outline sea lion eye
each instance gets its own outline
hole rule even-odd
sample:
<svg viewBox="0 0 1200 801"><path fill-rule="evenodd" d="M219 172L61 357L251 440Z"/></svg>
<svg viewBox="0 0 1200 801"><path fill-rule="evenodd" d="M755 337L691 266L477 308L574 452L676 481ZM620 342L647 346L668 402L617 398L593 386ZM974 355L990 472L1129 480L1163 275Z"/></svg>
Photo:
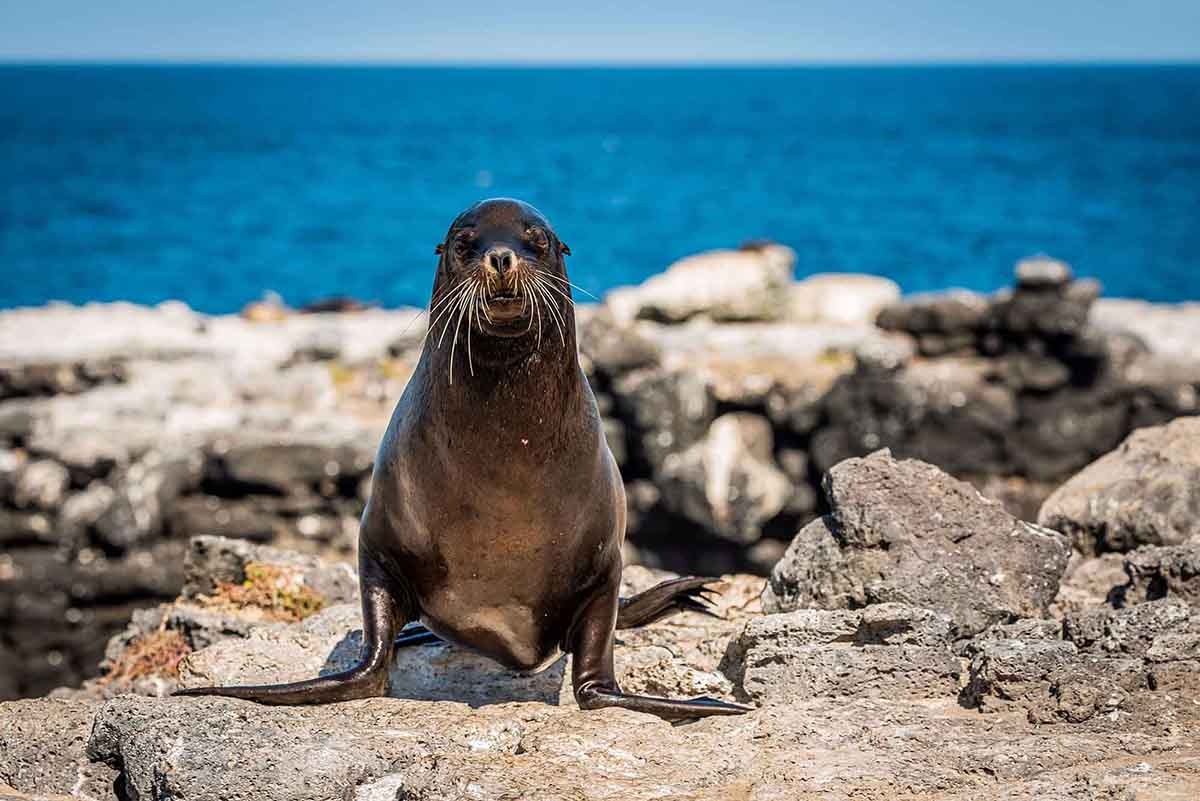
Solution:
<svg viewBox="0 0 1200 801"><path fill-rule="evenodd" d="M540 251L544 252L548 250L549 244L548 238L544 230L538 227L531 227L526 229L525 235L528 241L536 248Z"/></svg>
<svg viewBox="0 0 1200 801"><path fill-rule="evenodd" d="M461 231L454 239L453 245L455 254L461 258L468 253L475 237L473 231Z"/></svg>

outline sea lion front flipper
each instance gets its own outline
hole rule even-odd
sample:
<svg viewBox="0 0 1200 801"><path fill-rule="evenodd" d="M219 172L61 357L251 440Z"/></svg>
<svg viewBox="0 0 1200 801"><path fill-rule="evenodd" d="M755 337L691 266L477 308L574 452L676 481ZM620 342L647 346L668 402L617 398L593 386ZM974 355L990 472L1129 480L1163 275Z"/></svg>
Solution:
<svg viewBox="0 0 1200 801"><path fill-rule="evenodd" d="M382 696L386 690L389 666L397 634L405 623L414 618L413 610L406 608L412 604L408 597L398 597L393 590L395 584L363 549L360 558L360 578L363 612L363 648L359 663L347 670L312 679L287 684L191 688L178 691L174 695L195 696L209 695L237 698L272 705L318 704Z"/></svg>
<svg viewBox="0 0 1200 801"><path fill-rule="evenodd" d="M718 578L689 576L666 581L631 597L620 599L616 623L616 629L629 629L644 626L683 611L693 611L719 618L715 610L715 590L707 589L707 585L717 582Z"/></svg>
<svg viewBox="0 0 1200 801"><path fill-rule="evenodd" d="M596 596L580 614L572 633L569 647L572 657L572 682L575 698L580 708L586 710L615 707L652 714L669 721L678 721L716 715L732 715L750 712L752 708L705 697L687 700L679 700L623 693L616 681L613 658L613 638L617 615L617 593L615 587Z"/></svg>

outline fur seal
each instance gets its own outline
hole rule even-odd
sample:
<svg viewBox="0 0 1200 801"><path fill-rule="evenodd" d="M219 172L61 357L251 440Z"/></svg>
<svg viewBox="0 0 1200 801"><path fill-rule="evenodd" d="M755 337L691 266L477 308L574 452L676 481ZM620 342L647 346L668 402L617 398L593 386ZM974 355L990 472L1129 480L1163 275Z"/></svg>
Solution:
<svg viewBox="0 0 1200 801"><path fill-rule="evenodd" d="M516 199L493 199L474 204L455 219L436 253L440 256L433 287L428 330L419 363L396 408L378 450L369 499L361 521L359 549L365 644L358 665L340 673L283 685L195 688L180 694L229 696L270 704L324 703L383 695L393 647L443 639L481 653L512 669L537 672L566 652L573 656L572 689L580 708L620 707L675 720L746 712L749 708L709 698L681 700L626 694L618 687L613 664L614 629L641 626L683 609L710 611L704 589L713 579L689 577L668 581L626 600L619 597L626 506L621 476L605 439L595 400L578 362L571 287L562 258L570 252L541 213Z"/></svg>

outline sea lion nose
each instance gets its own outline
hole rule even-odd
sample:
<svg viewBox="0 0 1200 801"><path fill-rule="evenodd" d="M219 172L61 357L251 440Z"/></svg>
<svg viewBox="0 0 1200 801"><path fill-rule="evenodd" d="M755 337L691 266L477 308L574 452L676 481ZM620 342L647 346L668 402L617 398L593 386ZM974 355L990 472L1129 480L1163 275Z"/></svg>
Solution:
<svg viewBox="0 0 1200 801"><path fill-rule="evenodd" d="M514 263L514 255L513 251L507 248L491 248L486 255L488 264L495 269L498 274L502 277L511 269Z"/></svg>

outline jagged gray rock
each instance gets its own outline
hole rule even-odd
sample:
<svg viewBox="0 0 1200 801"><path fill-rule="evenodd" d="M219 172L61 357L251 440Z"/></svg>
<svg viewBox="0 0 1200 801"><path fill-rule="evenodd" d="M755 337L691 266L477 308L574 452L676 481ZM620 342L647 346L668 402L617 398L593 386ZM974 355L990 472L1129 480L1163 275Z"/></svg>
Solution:
<svg viewBox="0 0 1200 801"><path fill-rule="evenodd" d="M1065 664L1078 653L1073 643L1057 640L996 639L977 642L967 650L971 661L969 682L963 692L964 699L969 705L980 707L982 711L1001 711L1015 705L1027 705L1038 701L1049 691L1049 677L1052 671Z"/></svg>
<svg viewBox="0 0 1200 801"><path fill-rule="evenodd" d="M1119 591L1122 602L1126 604L1140 603L1165 598L1181 599L1196 609L1200 609L1200 541L1183 545L1160 547L1143 547L1126 555L1124 562L1124 569L1129 581Z"/></svg>
<svg viewBox="0 0 1200 801"><path fill-rule="evenodd" d="M1165 425L1138 429L1115 450L1100 458L1061 486L1043 505L1038 522L1070 536L1077 547L1088 552L1129 551L1141 545L1179 545L1200 534L1200 417L1182 417Z"/></svg>
<svg viewBox="0 0 1200 801"><path fill-rule="evenodd" d="M1064 624L1064 636L1084 651L1143 656L1160 635L1190 628L1200 632L1200 619L1187 604L1178 600L1168 598L1139 604L1123 609L1098 608L1067 615Z"/></svg>
<svg viewBox="0 0 1200 801"><path fill-rule="evenodd" d="M826 474L824 487L832 512L801 530L772 574L762 600L767 611L781 611L803 607L840 608L892 601L930 608L948 615L958 636L971 636L992 624L1020 617L1046 617L1068 559L1068 546L1057 533L1014 519L998 503L982 498L974 488L921 461L896 461L886 450L864 458L845 461Z"/></svg>

